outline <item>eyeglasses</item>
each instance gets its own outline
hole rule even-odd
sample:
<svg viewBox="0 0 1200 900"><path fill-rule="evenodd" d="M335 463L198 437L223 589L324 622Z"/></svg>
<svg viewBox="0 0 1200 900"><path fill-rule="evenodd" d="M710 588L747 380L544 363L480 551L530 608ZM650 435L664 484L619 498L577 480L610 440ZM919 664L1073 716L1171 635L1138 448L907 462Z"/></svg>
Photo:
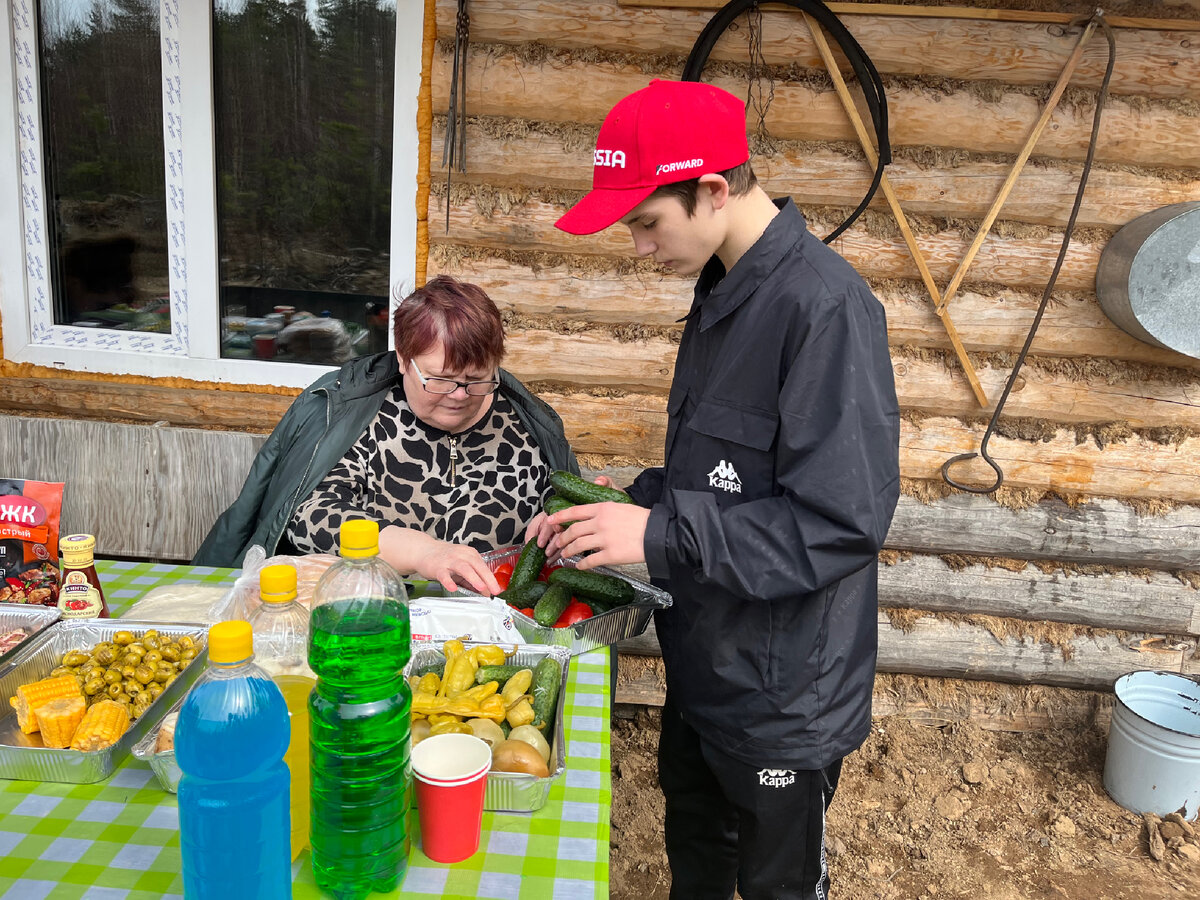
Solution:
<svg viewBox="0 0 1200 900"><path fill-rule="evenodd" d="M436 394L452 394L457 388L462 387L469 396L486 396L496 391L499 386L499 381L495 380L468 382L460 382L450 379L436 377L428 378L422 373L414 360L410 360L415 374L425 391Z"/></svg>

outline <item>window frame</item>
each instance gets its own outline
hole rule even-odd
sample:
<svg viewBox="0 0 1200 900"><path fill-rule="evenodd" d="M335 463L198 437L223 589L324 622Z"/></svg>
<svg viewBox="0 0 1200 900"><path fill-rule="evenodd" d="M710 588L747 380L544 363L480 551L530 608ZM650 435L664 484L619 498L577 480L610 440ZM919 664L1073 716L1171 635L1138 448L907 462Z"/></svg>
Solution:
<svg viewBox="0 0 1200 900"><path fill-rule="evenodd" d="M46 253L47 215L42 167L37 12L34 0L6 0L0 20L0 39L8 58L0 57L0 146L11 147L0 163L0 203L14 212L0 217L0 326L4 360L79 372L185 378L216 382L304 387L333 366L220 358L212 41L212 3L185 0L160 0L165 184L172 334L80 328L54 324ZM389 279L393 297L416 286L416 207L419 141L417 122L424 26L424 3L396 0L396 29Z"/></svg>

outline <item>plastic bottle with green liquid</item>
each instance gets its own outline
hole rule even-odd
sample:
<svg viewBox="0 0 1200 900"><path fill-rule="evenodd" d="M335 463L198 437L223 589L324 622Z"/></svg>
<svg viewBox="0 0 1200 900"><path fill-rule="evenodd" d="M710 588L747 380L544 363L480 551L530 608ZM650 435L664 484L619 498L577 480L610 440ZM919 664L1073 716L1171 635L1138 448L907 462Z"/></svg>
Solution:
<svg viewBox="0 0 1200 900"><path fill-rule="evenodd" d="M289 769L291 781L291 857L294 861L308 845L310 812L309 751L310 734L308 702L316 678L306 662L310 617L308 608L297 599L297 570L290 564L265 566L259 573L261 605L248 617L253 631L256 664L270 676L283 695L288 709L290 724L290 740L284 760Z"/></svg>
<svg viewBox="0 0 1200 900"><path fill-rule="evenodd" d="M311 850L316 885L339 900L358 900L373 892L388 893L398 886L406 870L410 843L406 820L411 798L410 725L411 691L401 672L412 653L407 595L399 574L378 556L378 524L369 520L346 520L340 528L340 560L328 569L315 587L307 659L318 680L309 702L311 745Z"/></svg>

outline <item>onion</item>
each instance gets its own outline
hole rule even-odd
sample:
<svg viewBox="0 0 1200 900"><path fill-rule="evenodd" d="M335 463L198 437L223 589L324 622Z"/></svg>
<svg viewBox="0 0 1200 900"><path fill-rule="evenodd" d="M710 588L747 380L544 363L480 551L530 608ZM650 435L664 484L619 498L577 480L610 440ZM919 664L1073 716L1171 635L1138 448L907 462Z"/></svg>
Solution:
<svg viewBox="0 0 1200 900"><path fill-rule="evenodd" d="M549 773L545 762L535 747L523 741L510 738L497 745L493 752L492 770L497 771L523 773L541 777L548 777Z"/></svg>
<svg viewBox="0 0 1200 900"><path fill-rule="evenodd" d="M474 718L467 721L474 735L483 740L493 749L499 744L504 742L505 738L503 731L497 723L490 719L480 718Z"/></svg>
<svg viewBox="0 0 1200 900"><path fill-rule="evenodd" d="M536 727L527 724L513 728L509 736L509 740L519 740L529 744L537 750L545 763L549 764L550 754L550 747L542 734Z"/></svg>

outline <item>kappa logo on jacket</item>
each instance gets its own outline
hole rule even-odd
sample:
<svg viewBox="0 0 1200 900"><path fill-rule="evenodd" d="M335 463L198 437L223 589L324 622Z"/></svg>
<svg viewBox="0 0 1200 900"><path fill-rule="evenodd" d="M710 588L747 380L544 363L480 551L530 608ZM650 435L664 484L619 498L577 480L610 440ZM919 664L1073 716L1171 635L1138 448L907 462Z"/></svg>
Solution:
<svg viewBox="0 0 1200 900"><path fill-rule="evenodd" d="M776 788L782 788L796 782L796 772L792 770L762 769L758 772L759 782L760 786L766 786Z"/></svg>
<svg viewBox="0 0 1200 900"><path fill-rule="evenodd" d="M742 493L742 486L739 476L732 464L722 459L708 476L710 486L732 493Z"/></svg>

